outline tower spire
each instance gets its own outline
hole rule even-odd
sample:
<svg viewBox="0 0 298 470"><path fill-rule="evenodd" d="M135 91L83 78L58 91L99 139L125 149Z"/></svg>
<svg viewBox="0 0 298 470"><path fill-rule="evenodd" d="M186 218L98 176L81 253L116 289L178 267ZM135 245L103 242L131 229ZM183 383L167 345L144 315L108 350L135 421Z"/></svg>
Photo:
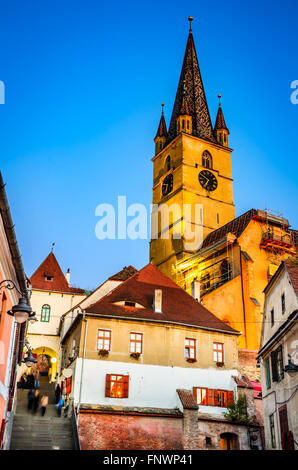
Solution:
<svg viewBox="0 0 298 470"><path fill-rule="evenodd" d="M167 132L167 128L165 119L164 114L164 103L161 104L162 108L162 112L158 128L156 135L154 139L155 145L155 152L156 154L160 152L165 145L168 133Z"/></svg>
<svg viewBox="0 0 298 470"><path fill-rule="evenodd" d="M226 125L221 105L221 96L220 94L218 95L219 101L218 110L215 123L214 129L214 133L218 142L219 143L224 146L228 146L228 139L229 131Z"/></svg>
<svg viewBox="0 0 298 470"><path fill-rule="evenodd" d="M177 117L179 116L183 101L184 100L187 105L189 112L192 117L192 135L205 139L209 141L216 142L214 135L209 111L201 75L194 43L192 31L192 25L193 17L188 18L190 26L184 59L175 100L169 128L167 142L172 140L177 136L176 123Z"/></svg>

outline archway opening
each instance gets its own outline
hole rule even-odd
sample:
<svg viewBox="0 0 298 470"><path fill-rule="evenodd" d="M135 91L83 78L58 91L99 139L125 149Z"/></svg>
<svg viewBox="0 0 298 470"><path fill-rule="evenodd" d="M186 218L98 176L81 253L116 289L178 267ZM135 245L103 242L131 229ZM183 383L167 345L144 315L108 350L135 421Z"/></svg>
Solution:
<svg viewBox="0 0 298 470"><path fill-rule="evenodd" d="M220 436L220 440L221 450L239 450L239 439L237 434L233 433L227 433L222 433Z"/></svg>

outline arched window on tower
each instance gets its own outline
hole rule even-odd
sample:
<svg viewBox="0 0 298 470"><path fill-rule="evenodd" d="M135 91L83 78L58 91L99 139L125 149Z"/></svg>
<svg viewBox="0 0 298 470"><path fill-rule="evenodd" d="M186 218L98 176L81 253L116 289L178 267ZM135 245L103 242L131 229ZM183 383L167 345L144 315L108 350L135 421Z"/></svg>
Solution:
<svg viewBox="0 0 298 470"><path fill-rule="evenodd" d="M207 151L204 151L202 155L202 166L206 168L212 168L212 158L211 154Z"/></svg>
<svg viewBox="0 0 298 470"><path fill-rule="evenodd" d="M230 280L231 278L231 271L230 264L227 259L226 259L222 261L220 269L221 269L221 280L222 282L226 282Z"/></svg>
<svg viewBox="0 0 298 470"><path fill-rule="evenodd" d="M171 160L170 156L167 156L165 166L165 170L168 171L171 169Z"/></svg>
<svg viewBox="0 0 298 470"><path fill-rule="evenodd" d="M50 320L50 312L51 308L50 305L46 304L45 303L42 307L41 312L41 321L44 322L49 322Z"/></svg>

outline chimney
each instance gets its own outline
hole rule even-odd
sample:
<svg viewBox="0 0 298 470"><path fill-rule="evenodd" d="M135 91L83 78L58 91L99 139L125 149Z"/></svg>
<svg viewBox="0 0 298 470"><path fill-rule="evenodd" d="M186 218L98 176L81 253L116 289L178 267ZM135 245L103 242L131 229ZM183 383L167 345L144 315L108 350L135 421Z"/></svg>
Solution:
<svg viewBox="0 0 298 470"><path fill-rule="evenodd" d="M160 289L155 289L154 294L154 299L153 306L154 312L158 313L162 313L162 290Z"/></svg>
<svg viewBox="0 0 298 470"><path fill-rule="evenodd" d="M70 282L70 270L68 267L68 269L65 276L66 280L69 286Z"/></svg>
<svg viewBox="0 0 298 470"><path fill-rule="evenodd" d="M199 302L200 302L200 283L199 281L195 279L192 283L191 286L191 293L193 298Z"/></svg>

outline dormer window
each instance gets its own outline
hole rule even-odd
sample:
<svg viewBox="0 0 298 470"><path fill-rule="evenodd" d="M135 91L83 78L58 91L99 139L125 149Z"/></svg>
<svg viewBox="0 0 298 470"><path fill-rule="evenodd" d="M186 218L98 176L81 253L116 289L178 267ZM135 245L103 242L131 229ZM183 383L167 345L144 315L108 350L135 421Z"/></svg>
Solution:
<svg viewBox="0 0 298 470"><path fill-rule="evenodd" d="M53 281L53 276L45 276L45 280L51 282L49 281Z"/></svg>
<svg viewBox="0 0 298 470"><path fill-rule="evenodd" d="M127 307L135 307L136 305L136 303L132 301L125 301L124 305Z"/></svg>

